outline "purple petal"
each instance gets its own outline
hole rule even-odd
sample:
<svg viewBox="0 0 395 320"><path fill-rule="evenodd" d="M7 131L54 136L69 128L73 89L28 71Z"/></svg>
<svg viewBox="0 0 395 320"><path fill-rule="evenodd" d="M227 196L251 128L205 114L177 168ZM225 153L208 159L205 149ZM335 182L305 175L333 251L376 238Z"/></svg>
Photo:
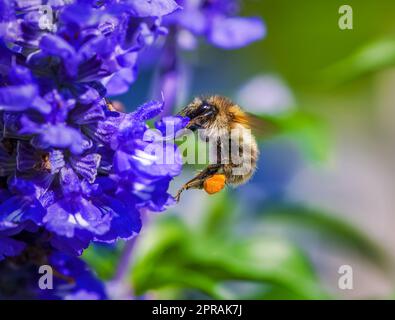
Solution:
<svg viewBox="0 0 395 320"><path fill-rule="evenodd" d="M177 17L177 22L182 26L191 32L196 35L203 35L207 28L208 23L207 22L207 15L202 11L195 8L188 8L184 10L176 13ZM172 14L168 19L172 19Z"/></svg>
<svg viewBox="0 0 395 320"><path fill-rule="evenodd" d="M182 167L182 158L177 146L171 143L154 143L149 144L144 150L136 150L131 159L131 162L136 170L145 176L152 177L173 177L179 175Z"/></svg>
<svg viewBox="0 0 395 320"><path fill-rule="evenodd" d="M74 237L72 238L60 236L54 233L51 239L51 245L55 248L62 252L72 255L81 255L85 249L89 246L90 242L93 240L93 236L90 232L83 230L74 230Z"/></svg>
<svg viewBox="0 0 395 320"><path fill-rule="evenodd" d="M9 83L11 85L32 84L33 80L31 72L28 68L22 66L16 65L17 66L13 66L13 67L8 75Z"/></svg>
<svg viewBox="0 0 395 320"><path fill-rule="evenodd" d="M27 122L26 124L22 123L24 116L20 113L8 112L4 112L3 117L4 131L3 133L4 137L9 138L22 138L26 135L22 130L26 130L27 128L27 133L28 135L32 132L36 132L37 126L36 124L31 122ZM31 132L29 132L30 129Z"/></svg>
<svg viewBox="0 0 395 320"><path fill-rule="evenodd" d="M98 12L91 7L90 3L88 3L92 1L79 1L78 3L72 4L65 7L61 12L60 19L62 23L67 24L77 25L81 28L86 28L93 25L97 23L100 16Z"/></svg>
<svg viewBox="0 0 395 320"><path fill-rule="evenodd" d="M131 167L130 155L122 151L119 150L115 152L114 156L113 167L114 165L114 170L119 173L126 172L130 170L131 170L132 166Z"/></svg>
<svg viewBox="0 0 395 320"><path fill-rule="evenodd" d="M103 234L109 230L110 224L110 216L104 216L103 218L101 211L88 200L81 198L75 199L64 199L48 207L46 216L43 218L47 229L61 236L64 236L70 238L74 237L76 230L85 230L98 235Z"/></svg>
<svg viewBox="0 0 395 320"><path fill-rule="evenodd" d="M34 137L31 142L36 148L42 149L46 149L50 147L61 148L69 148L71 152L75 154L79 154L84 151L83 144L83 139L81 133L77 130L73 128L69 127L64 124L59 124L57 125L48 125L43 129L41 134Z"/></svg>
<svg viewBox="0 0 395 320"><path fill-rule="evenodd" d="M121 66L125 68L131 68L135 66L137 62L138 56L138 52L134 50L132 50L121 55L117 56L117 60L120 65Z"/></svg>
<svg viewBox="0 0 395 320"><path fill-rule="evenodd" d="M5 150L1 144L0 145L0 176L6 176L11 174L15 171L16 167L16 161L15 156L11 155Z"/></svg>
<svg viewBox="0 0 395 320"><path fill-rule="evenodd" d="M119 130L121 123L125 119L125 114L117 112L107 112L106 120L84 126L84 133L94 140L104 144L110 146L112 141L116 136Z"/></svg>
<svg viewBox="0 0 395 320"><path fill-rule="evenodd" d="M88 182L93 183L95 180L97 173L97 168L99 167L100 161L101 158L99 154L96 153L92 154L85 155L81 157L70 157L70 163L75 172L87 180Z"/></svg>
<svg viewBox="0 0 395 320"><path fill-rule="evenodd" d="M44 53L61 58L64 64L66 73L71 76L76 76L78 69L78 65L77 54L74 48L70 44L60 37L55 35L47 34L42 37L40 44L40 47Z"/></svg>
<svg viewBox="0 0 395 320"><path fill-rule="evenodd" d="M124 93L128 91L131 84L135 81L136 77L136 70L133 68L128 68L130 67L126 68L123 68L119 71L107 78L102 81L103 85L106 87L108 95L119 95Z"/></svg>
<svg viewBox="0 0 395 320"><path fill-rule="evenodd" d="M24 142L19 141L17 147L17 167L19 171L27 171L33 169L39 171L48 171L53 174L58 172L65 164L63 153L59 150L52 150L49 152L38 152L30 143Z"/></svg>
<svg viewBox="0 0 395 320"><path fill-rule="evenodd" d="M35 223L39 226L42 222L43 216L45 214L45 210L37 200L31 199L25 197L15 196L4 202L0 206L0 220L9 222L17 225L30 221Z"/></svg>
<svg viewBox="0 0 395 320"><path fill-rule="evenodd" d="M0 237L0 261L4 259L6 257L16 256L20 254L24 249L26 245L22 242L9 238L5 238L1 236Z"/></svg>
<svg viewBox="0 0 395 320"><path fill-rule="evenodd" d="M95 123L97 122L105 119L105 116L103 108L105 107L105 102L101 101L101 102L92 104L87 106L78 106L71 111L69 115L69 118L72 123L74 123L78 125L82 125L91 123Z"/></svg>
<svg viewBox="0 0 395 320"><path fill-rule="evenodd" d="M211 29L208 35L208 40L214 45L224 49L235 49L243 47L253 42L261 39L265 36L266 30L261 18L246 18L234 17L230 18L218 17L213 20Z"/></svg>
<svg viewBox="0 0 395 320"><path fill-rule="evenodd" d="M180 8L180 6L173 0L145 0L133 1L128 0L127 3L129 9L129 13L133 16L138 17L158 17L166 15L171 13Z"/></svg>
<svg viewBox="0 0 395 320"><path fill-rule="evenodd" d="M98 103L105 96L107 92L105 87L99 82L95 81L97 82L92 82L81 84L81 83L73 85L72 91L75 96L78 97L78 100L81 104L86 105L94 103Z"/></svg>
<svg viewBox="0 0 395 320"><path fill-rule="evenodd" d="M13 111L21 111L26 109L30 107L37 94L37 90L36 86L29 84L25 85L11 86L0 88L0 110Z"/></svg>
<svg viewBox="0 0 395 320"><path fill-rule="evenodd" d="M39 96L36 96L34 100L32 101L31 108L34 109L43 114L49 114L52 109L51 105L45 100Z"/></svg>
<svg viewBox="0 0 395 320"><path fill-rule="evenodd" d="M161 131L162 135L165 137L172 138L176 136L177 132L178 132L184 128L185 128L189 121L189 118L180 116L168 116L170 117L165 117L155 123L155 128L156 128Z"/></svg>
<svg viewBox="0 0 395 320"><path fill-rule="evenodd" d="M95 241L108 242L113 242L119 239L128 240L140 232L141 228L141 222L140 215L139 211L135 208L134 204L129 206L126 205L122 202L114 198L108 197L102 197L99 203L96 204L104 210L111 211L113 215L110 230L104 234L95 237ZM127 197L131 197L124 195Z"/></svg>
<svg viewBox="0 0 395 320"><path fill-rule="evenodd" d="M34 147L29 143L25 142L18 141L17 150L17 167L19 171L25 171L30 170L34 168L41 163L41 158Z"/></svg>
<svg viewBox="0 0 395 320"><path fill-rule="evenodd" d="M45 194L53 180L53 175L47 172L33 172L35 171L24 174L19 172L15 175L9 178L8 182L8 186L11 192L15 193L26 199L34 200L39 199Z"/></svg>
<svg viewBox="0 0 395 320"><path fill-rule="evenodd" d="M74 280L72 284L59 277L54 277L54 283L53 290L38 290L38 299L43 300L48 300L61 299L65 300L84 299L107 299L104 284L98 279L87 265L73 254L64 254L64 252L55 252L50 255L48 264L52 266L54 270L58 271L62 275L67 276Z"/></svg>
<svg viewBox="0 0 395 320"><path fill-rule="evenodd" d="M133 118L137 121L145 121L153 118L157 116L163 111L164 103L163 101L159 101L155 100L146 103L138 108L132 115Z"/></svg>
<svg viewBox="0 0 395 320"><path fill-rule="evenodd" d="M136 205L139 207L148 209L155 212L160 212L166 210L170 206L174 204L175 202L174 198L169 194L167 192L171 178L164 178L155 181L148 185L144 188L140 190L135 190L134 193L141 201Z"/></svg>
<svg viewBox="0 0 395 320"><path fill-rule="evenodd" d="M68 167L65 167L61 169L59 177L60 184L62 188L63 194L68 195L78 193L81 189L80 181L76 173L74 172L72 168Z"/></svg>
<svg viewBox="0 0 395 320"><path fill-rule="evenodd" d="M89 291L90 288L86 289L82 289L80 290L69 294L64 297L63 300L76 300L80 301L87 300L99 300L101 299L99 294L95 292Z"/></svg>
<svg viewBox="0 0 395 320"><path fill-rule="evenodd" d="M59 170L65 166L65 162L63 153L59 150L53 150L49 152L49 159L50 169L52 174L59 172Z"/></svg>

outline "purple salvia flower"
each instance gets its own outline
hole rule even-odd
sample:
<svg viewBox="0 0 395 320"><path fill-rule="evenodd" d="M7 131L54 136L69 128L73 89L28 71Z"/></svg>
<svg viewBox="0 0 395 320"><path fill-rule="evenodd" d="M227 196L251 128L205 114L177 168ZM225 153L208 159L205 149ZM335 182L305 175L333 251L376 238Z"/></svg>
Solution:
<svg viewBox="0 0 395 320"><path fill-rule="evenodd" d="M167 105L163 115L170 115L177 104L183 101L190 73L179 52L181 50L193 50L197 47L199 39L204 39L213 46L223 49L237 49L248 45L263 38L266 34L266 30L262 19L255 17L239 17L240 6L238 0L178 0L177 3L184 9L175 12L163 18L164 24L169 30L169 34L164 45L162 57L158 72L158 76L154 84L154 95L158 96L162 93L166 99Z"/></svg>
<svg viewBox="0 0 395 320"><path fill-rule="evenodd" d="M145 132L150 128L144 122L158 115L163 108L163 103L153 102L144 105L131 115L111 110L104 99L107 94L125 92L136 77L138 56L142 49L154 43L157 38L166 35L166 29L161 26L161 17L180 8L174 0L126 1L93 1L79 0L72 3L59 1L49 3L56 18L53 25L42 28L39 6L48 2L38 0L34 2L0 0L1 23L0 44L0 238L0 270L8 270L8 259L14 256L16 267L29 272L18 261L18 256L38 247L42 252L41 260L54 266L57 276L55 282L60 285L70 279L73 288L64 292L56 290L48 296L32 287L23 289L29 297L55 299L106 298L103 287L73 255L78 255L94 241L113 242L119 239L130 239L140 232L141 226L140 209L162 211L174 201L167 191L171 179L181 171L181 162L167 165L143 150L150 143L143 140ZM144 162L147 155L151 158L153 171L147 170ZM126 168L119 166L120 154L125 158ZM176 153L176 147L169 143L169 149ZM167 147L158 145L166 153Z"/></svg>
<svg viewBox="0 0 395 320"><path fill-rule="evenodd" d="M165 210L176 202L168 192L169 184L182 170L182 157L174 141L177 132L186 126L189 119L169 116L171 110L177 99L177 90L184 79L180 72L179 49L183 49L180 40L182 35L189 34L192 40L199 36L216 46L228 49L242 47L264 36L264 26L259 19L237 17L237 1L113 0L48 0L19 1L15 0L0 0L0 272L0 277L6 276L10 283L22 283L26 285L16 288L0 288L0 298L89 299L107 299L103 285L77 257L93 242L113 243L119 239L130 240L138 234L142 227L141 212ZM125 93L138 76L137 72L144 50L154 47L163 38L167 39L165 56L162 60L158 91L165 101L149 101L129 114L113 110L107 103L106 96ZM36 286L39 264L51 264L55 271L55 290L41 291ZM150 129L146 123L164 112L168 116L155 122L155 129ZM40 11L41 5L50 5L51 12L46 16ZM32 252L36 258L26 262L23 258L30 257Z"/></svg>

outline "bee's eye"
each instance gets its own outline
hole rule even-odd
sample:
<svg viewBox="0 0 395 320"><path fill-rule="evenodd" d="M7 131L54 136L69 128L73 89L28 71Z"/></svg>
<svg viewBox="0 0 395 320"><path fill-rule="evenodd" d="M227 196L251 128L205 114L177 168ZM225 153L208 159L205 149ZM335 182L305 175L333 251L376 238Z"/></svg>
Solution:
<svg viewBox="0 0 395 320"><path fill-rule="evenodd" d="M208 103L205 102L200 105L196 107L193 107L185 109L181 114L185 115L191 119L198 117L206 116L206 117L214 115L216 112L216 108L212 105Z"/></svg>
<svg viewBox="0 0 395 320"><path fill-rule="evenodd" d="M207 117L211 117L216 115L216 110L215 106L212 105L208 103L203 103L199 109L199 115Z"/></svg>

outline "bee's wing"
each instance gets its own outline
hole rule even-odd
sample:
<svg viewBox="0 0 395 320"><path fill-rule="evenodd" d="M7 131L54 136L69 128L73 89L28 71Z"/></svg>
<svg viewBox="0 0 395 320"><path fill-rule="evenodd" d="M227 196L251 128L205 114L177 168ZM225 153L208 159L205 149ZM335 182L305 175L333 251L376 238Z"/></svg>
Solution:
<svg viewBox="0 0 395 320"><path fill-rule="evenodd" d="M277 124L275 120L269 117L261 117L253 114L247 113L246 112L247 121L253 132L256 136L258 138L267 138L273 135L274 135L280 131L279 125Z"/></svg>

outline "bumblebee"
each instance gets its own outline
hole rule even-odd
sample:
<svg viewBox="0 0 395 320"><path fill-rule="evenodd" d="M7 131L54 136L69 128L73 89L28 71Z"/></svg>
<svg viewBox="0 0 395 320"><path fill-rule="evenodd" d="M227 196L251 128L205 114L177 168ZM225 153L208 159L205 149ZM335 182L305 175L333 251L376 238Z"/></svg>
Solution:
<svg viewBox="0 0 395 320"><path fill-rule="evenodd" d="M246 112L239 106L226 97L216 95L205 98L196 98L178 114L190 119L187 128L193 131L198 130L200 138L207 142L210 142L216 145L216 162L209 165L191 180L184 184L175 196L175 200L179 201L182 192L189 189L203 189L209 194L214 194L222 190L226 185L237 186L245 183L252 177L255 172L259 155L259 151L255 136L252 133L252 127L260 127L265 124L260 120ZM239 169L243 166L243 170ZM235 159L238 160L236 164Z"/></svg>

